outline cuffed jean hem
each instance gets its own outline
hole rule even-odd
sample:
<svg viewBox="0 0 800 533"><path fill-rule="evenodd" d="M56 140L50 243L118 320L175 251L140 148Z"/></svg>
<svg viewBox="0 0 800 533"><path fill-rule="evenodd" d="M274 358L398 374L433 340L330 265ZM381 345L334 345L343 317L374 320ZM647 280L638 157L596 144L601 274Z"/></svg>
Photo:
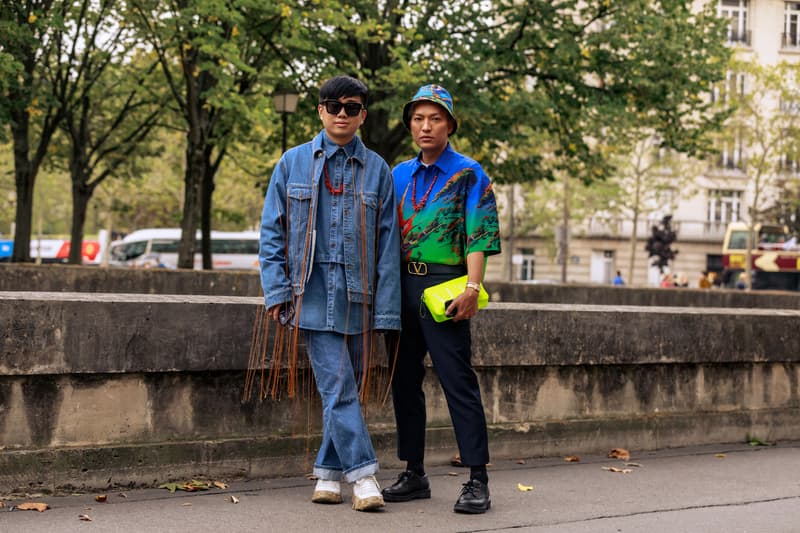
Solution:
<svg viewBox="0 0 800 533"><path fill-rule="evenodd" d="M347 482L352 483L363 477L376 474L379 470L378 460L376 460L363 464L344 472L344 477Z"/></svg>
<svg viewBox="0 0 800 533"><path fill-rule="evenodd" d="M335 470L317 466L315 466L313 470L313 474L319 479L329 481L340 481L342 478L342 474L343 474L341 470Z"/></svg>

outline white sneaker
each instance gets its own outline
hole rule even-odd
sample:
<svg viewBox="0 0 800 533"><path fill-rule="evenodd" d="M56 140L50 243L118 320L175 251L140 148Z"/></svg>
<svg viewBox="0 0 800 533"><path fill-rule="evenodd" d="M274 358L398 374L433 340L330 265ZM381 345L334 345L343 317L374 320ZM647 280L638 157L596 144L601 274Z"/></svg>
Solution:
<svg viewBox="0 0 800 533"><path fill-rule="evenodd" d="M312 503L333 504L342 503L343 499L341 493L340 481L326 480L319 479L316 484L312 497Z"/></svg>
<svg viewBox="0 0 800 533"><path fill-rule="evenodd" d="M368 475L356 481L353 487L353 509L360 511L369 511L384 507L384 502L379 485L376 479L373 475Z"/></svg>

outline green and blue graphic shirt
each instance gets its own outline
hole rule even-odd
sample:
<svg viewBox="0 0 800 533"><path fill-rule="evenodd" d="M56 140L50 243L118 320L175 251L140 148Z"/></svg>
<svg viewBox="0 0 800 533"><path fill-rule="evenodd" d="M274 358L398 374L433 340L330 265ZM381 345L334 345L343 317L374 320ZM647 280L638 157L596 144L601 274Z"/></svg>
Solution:
<svg viewBox="0 0 800 533"><path fill-rule="evenodd" d="M487 256L500 253L500 239L496 203L491 181L477 162L456 152L449 144L434 164L426 166L422 163L420 154L415 158L396 165L393 170L402 244L401 260L456 265L465 264L465 258L469 253L481 251Z"/></svg>

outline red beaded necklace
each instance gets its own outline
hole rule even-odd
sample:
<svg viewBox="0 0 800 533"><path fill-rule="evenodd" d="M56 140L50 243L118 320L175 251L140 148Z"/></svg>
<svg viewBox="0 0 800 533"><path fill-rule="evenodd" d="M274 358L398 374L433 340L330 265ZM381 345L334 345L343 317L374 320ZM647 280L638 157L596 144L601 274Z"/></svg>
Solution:
<svg viewBox="0 0 800 533"><path fill-rule="evenodd" d="M327 167L327 163L325 163L323 167L325 180L325 185L330 194L335 196L343 194L344 186L344 178L338 188L334 188L331 182L329 174Z"/></svg>
<svg viewBox="0 0 800 533"><path fill-rule="evenodd" d="M412 196L411 194L412 205L414 212L418 212L425 206L435 184L438 177L438 173L434 175L434 176L427 190L418 203L416 200L416 190L417 178L415 177L412 183Z"/></svg>

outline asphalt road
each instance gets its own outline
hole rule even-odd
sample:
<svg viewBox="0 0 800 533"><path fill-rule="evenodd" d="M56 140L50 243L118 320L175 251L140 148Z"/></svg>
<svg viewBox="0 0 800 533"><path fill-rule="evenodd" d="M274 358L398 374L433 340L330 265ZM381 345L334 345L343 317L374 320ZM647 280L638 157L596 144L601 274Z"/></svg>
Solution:
<svg viewBox="0 0 800 533"><path fill-rule="evenodd" d="M754 447L738 444L632 453L630 461L641 466L626 466L622 460L587 455L575 464L559 458L504 460L490 466L491 511L483 515L458 515L451 511L467 470L449 466L429 467L433 494L432 499L390 504L380 513L358 513L349 507L350 487L346 487L344 505L316 505L309 502L314 482L301 477L230 482L228 489L191 493L161 489L116 490L76 495L21 495L3 500L4 508L0 509L0 533L74 532L300 532L498 532L611 533L624 532L671 533L800 533L800 442ZM23 501L45 502L51 507L45 512L8 510ZM389 484L399 472L387 469L377 476L382 485ZM96 494L107 494L107 503L95 502ZM612 472L602 467L629 469L629 473ZM89 515L93 521L79 520L81 514ZM534 487L529 491L520 490L519 485Z"/></svg>

